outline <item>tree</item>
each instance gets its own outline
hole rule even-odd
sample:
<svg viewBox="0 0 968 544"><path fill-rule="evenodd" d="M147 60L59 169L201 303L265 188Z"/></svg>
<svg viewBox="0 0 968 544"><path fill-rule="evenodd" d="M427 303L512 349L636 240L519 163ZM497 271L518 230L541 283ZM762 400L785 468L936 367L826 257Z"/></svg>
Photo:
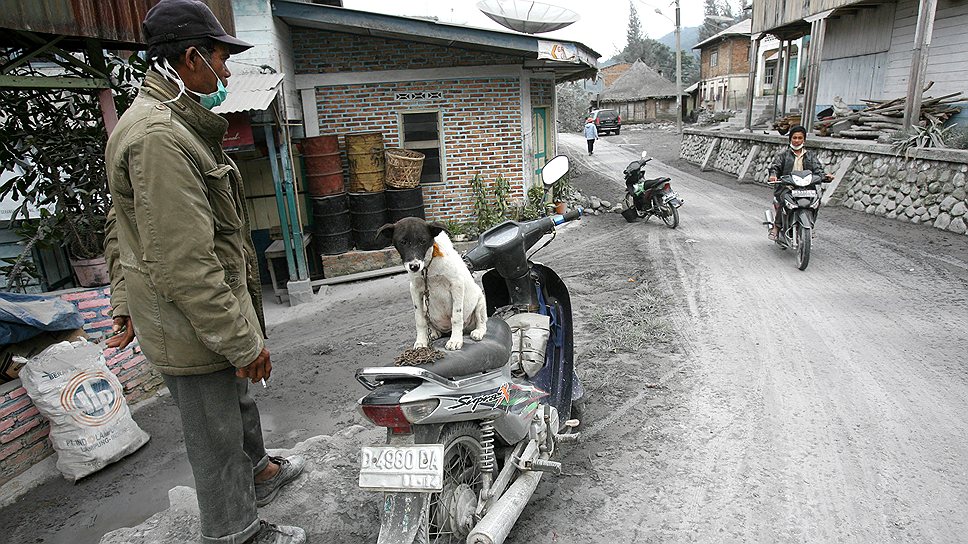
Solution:
<svg viewBox="0 0 968 544"><path fill-rule="evenodd" d="M720 32L721 29L718 23L717 23L709 17L717 17L721 16L721 9L719 0L704 0L704 14L705 16L703 24L700 28L699 35L699 41L705 40Z"/></svg>

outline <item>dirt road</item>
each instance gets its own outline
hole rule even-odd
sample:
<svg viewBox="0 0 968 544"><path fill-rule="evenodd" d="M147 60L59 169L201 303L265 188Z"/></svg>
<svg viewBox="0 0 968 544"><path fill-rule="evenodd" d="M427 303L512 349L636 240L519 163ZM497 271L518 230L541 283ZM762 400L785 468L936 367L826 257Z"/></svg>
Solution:
<svg viewBox="0 0 968 544"><path fill-rule="evenodd" d="M564 449L565 476L545 478L507 542L563 543L656 542L959 542L968 528L968 387L964 365L968 351L968 250L964 237L835 209L823 211L809 269L798 272L792 255L777 251L758 222L770 192L683 165L684 172L653 163L655 175L668 175L685 200L679 229L670 230L658 222L627 224L617 213L588 218L566 229L536 259L554 265L571 289L575 306L578 367L589 395L583 442ZM271 315L270 341L275 370L269 390L256 389L269 447L280 447L364 421L354 406L362 391L351 377L356 368L390 362L412 339L412 317L405 276L334 288L315 303ZM0 532L8 542L91 543L113 528L135 525L167 505L166 489L191 483L175 411L167 398L134 416L153 436L151 443L130 458L74 485L53 480L0 512ZM617 175L645 144L672 163L668 135L624 131L620 137L603 138L589 158L579 136L563 135L563 147L576 159L577 185L586 193L617 201L623 189ZM320 527L315 542L354 543L375 531L377 511L344 516L330 528ZM299 512L282 521L299 524Z"/></svg>
<svg viewBox="0 0 968 544"><path fill-rule="evenodd" d="M874 236L857 214L822 214L809 270L796 271L792 256L773 247L758 222L770 192L737 190L657 165L653 174L672 176L676 190L686 199L680 227L674 232L657 223L627 225L614 214L594 228L611 234L593 245L603 290L640 274L671 301L664 307L672 324L675 354L638 353L601 362L584 361L607 385L587 430L583 447L564 459L571 472L582 473L563 480L559 489L544 486L549 508L528 510L515 535L519 542L962 542L968 520L966 352L968 347L968 265L963 258L965 241L930 229L897 224L880 226L884 230L916 230L922 244L904 244ZM636 156L630 150L601 139L593 157L585 156L578 136L564 136L565 147L588 168L614 174ZM930 248L961 244L960 258L934 254Z"/></svg>

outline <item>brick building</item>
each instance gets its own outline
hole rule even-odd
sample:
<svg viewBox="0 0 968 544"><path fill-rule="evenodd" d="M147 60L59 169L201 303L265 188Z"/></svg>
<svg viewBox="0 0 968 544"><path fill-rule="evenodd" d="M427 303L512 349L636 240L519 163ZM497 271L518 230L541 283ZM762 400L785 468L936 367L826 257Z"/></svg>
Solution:
<svg viewBox="0 0 968 544"><path fill-rule="evenodd" d="M713 110L744 109L749 83L751 35L751 20L744 20L695 45L694 49L700 50L700 77L698 95L700 105Z"/></svg>
<svg viewBox="0 0 968 544"><path fill-rule="evenodd" d="M479 174L490 183L500 175L509 181L513 198L520 199L535 180L535 173L555 152L555 83L595 76L598 54L580 43L542 40L528 35L471 28L423 19L393 16L286 0L274 0L273 15L289 27L296 87L301 97L305 137L335 133L343 144L346 133L382 131L386 147L414 148L426 154L422 182L427 218L467 221L473 218L472 178Z"/></svg>

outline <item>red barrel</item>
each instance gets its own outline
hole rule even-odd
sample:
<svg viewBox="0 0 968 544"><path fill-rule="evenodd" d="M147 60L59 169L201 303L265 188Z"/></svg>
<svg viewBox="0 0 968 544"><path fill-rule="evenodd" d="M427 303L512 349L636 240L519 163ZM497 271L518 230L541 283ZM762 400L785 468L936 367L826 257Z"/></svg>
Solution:
<svg viewBox="0 0 968 544"><path fill-rule="evenodd" d="M338 137L334 135L322 135L304 139L302 143L303 155L306 167L305 177L306 181L306 192L313 197L319 197L332 195L344 192L344 185L343 172L340 155Z"/></svg>

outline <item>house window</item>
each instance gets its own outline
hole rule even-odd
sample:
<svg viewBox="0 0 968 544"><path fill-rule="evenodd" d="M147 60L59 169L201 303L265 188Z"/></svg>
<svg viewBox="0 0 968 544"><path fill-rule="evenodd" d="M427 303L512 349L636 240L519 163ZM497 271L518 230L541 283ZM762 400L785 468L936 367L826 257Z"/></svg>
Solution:
<svg viewBox="0 0 968 544"><path fill-rule="evenodd" d="M765 68L764 77L763 81L765 86L772 87L774 82L775 70L775 64L768 64Z"/></svg>
<svg viewBox="0 0 968 544"><path fill-rule="evenodd" d="M400 118L400 127L402 148L419 151L425 155L420 182L424 184L431 183L440 183L443 179L442 170L443 156L440 135L440 116L438 110L437 111L423 112L401 113Z"/></svg>
<svg viewBox="0 0 968 544"><path fill-rule="evenodd" d="M718 52L719 54L718 48L716 49L711 51L710 58L710 66L717 66L718 64Z"/></svg>

